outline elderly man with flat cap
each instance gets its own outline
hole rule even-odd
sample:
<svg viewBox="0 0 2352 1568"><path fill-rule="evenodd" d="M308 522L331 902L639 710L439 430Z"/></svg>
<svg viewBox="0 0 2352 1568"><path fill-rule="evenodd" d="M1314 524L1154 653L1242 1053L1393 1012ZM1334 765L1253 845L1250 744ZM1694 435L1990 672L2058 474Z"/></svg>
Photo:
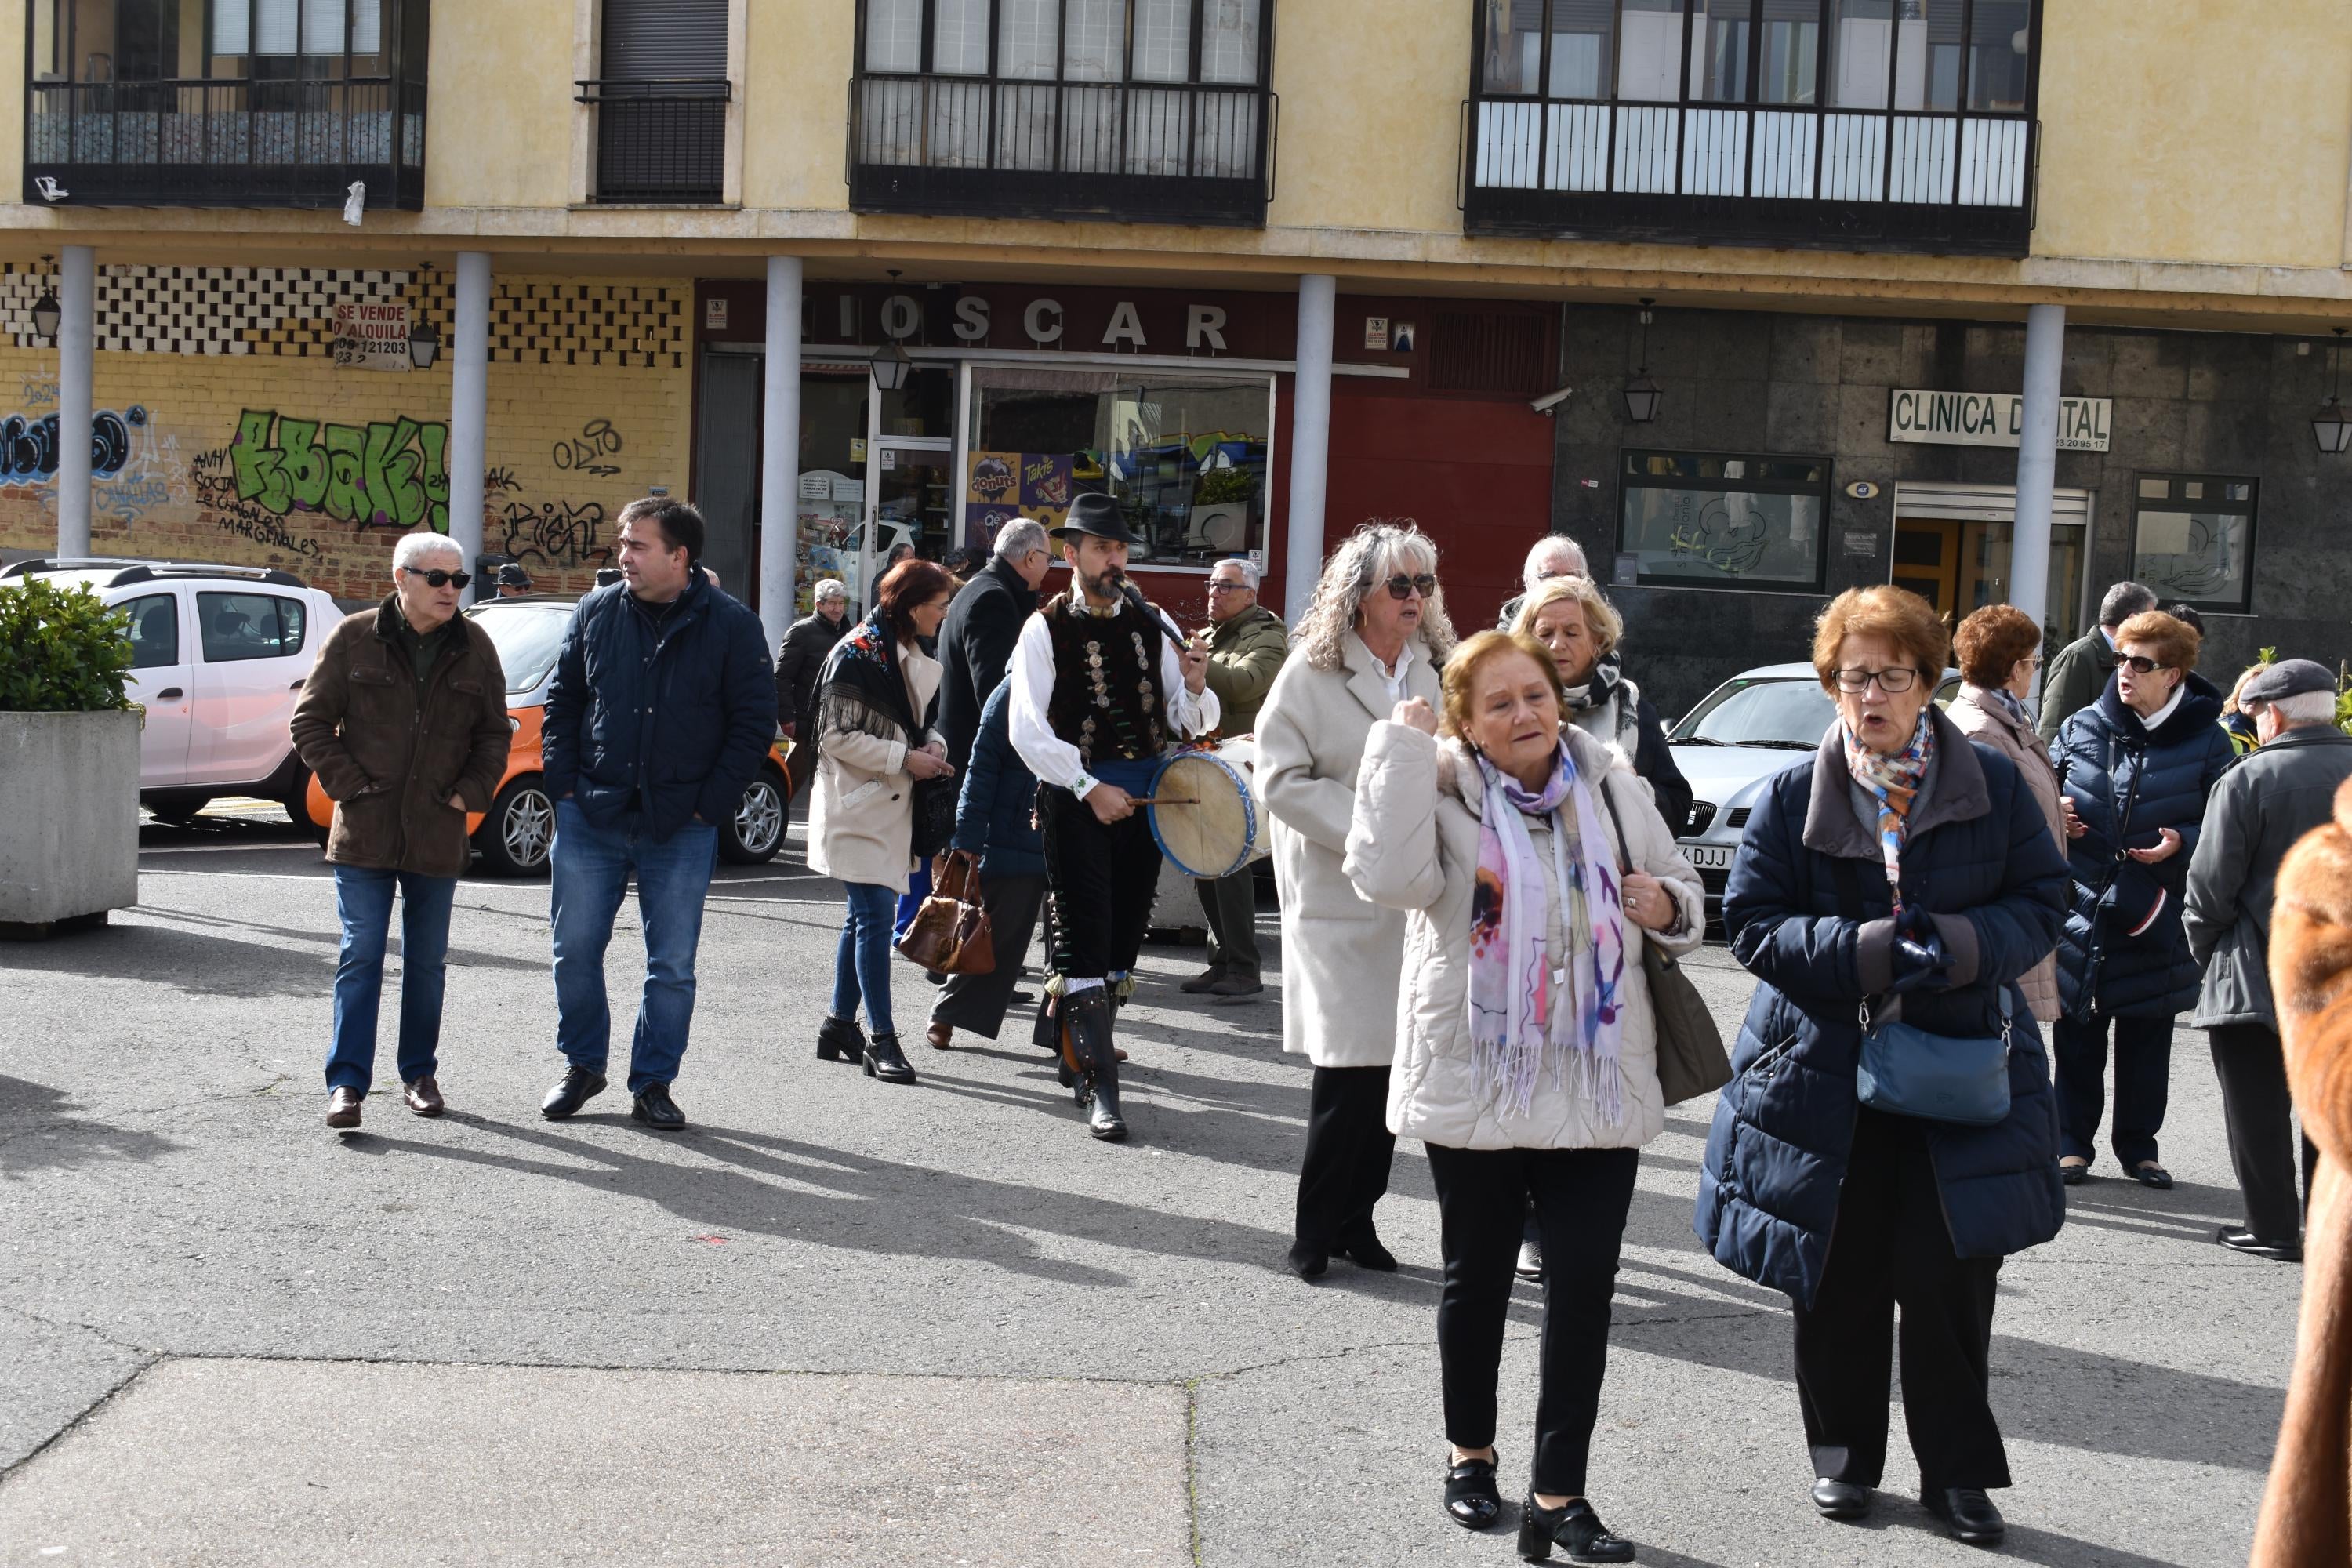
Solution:
<svg viewBox="0 0 2352 1568"><path fill-rule="evenodd" d="M1221 708L1206 683L1207 651L1189 645L1171 618L1146 602L1124 574L1132 537L1113 498L1091 493L1075 498L1064 526L1054 531L1073 572L1073 584L1024 622L1012 659L1009 733L1013 747L1040 782L1038 815L1055 925L1052 971L1040 1015L1040 1044L1055 1044L1096 1139L1124 1139L1112 1032L1114 991L1135 963L1157 885L1161 856L1136 801L1147 796L1162 752L1172 738L1203 735L1217 725Z"/></svg>
<svg viewBox="0 0 2352 1568"><path fill-rule="evenodd" d="M2336 682L2331 671L2309 659L2287 659L2256 676L2239 691L2240 707L2253 717L2261 745L2231 764L2211 793L2188 878L2183 928L2204 976L2193 1025L2208 1028L2221 1088L2231 1156L2245 1204L2245 1226L2222 1228L2217 1238L2225 1247L2283 1261L2300 1260L2303 1210L2297 1200L2292 1106L2267 965L2275 879L2284 855L2304 835L2333 820L2332 802L2352 770L2352 739L2336 728ZM2316 1154L2307 1138L2301 1144L2305 1202Z"/></svg>

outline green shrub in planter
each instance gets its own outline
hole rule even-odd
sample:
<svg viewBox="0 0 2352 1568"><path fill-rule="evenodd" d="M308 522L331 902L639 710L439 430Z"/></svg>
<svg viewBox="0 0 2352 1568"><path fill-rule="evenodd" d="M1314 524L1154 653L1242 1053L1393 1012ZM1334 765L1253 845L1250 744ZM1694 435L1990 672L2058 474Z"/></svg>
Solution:
<svg viewBox="0 0 2352 1568"><path fill-rule="evenodd" d="M125 710L132 706L125 689L133 657L127 613L110 609L84 584L67 591L41 578L0 585L0 711L84 712Z"/></svg>

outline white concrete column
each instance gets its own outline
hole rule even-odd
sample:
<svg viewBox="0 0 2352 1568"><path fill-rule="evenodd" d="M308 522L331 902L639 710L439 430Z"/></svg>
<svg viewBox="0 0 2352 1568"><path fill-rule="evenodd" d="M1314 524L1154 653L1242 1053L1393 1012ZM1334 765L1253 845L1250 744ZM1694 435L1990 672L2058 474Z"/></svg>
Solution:
<svg viewBox="0 0 2352 1568"><path fill-rule="evenodd" d="M2065 314L2063 305L2039 305L2029 307L2024 362L2021 437L2010 580L2010 602L2042 626L2047 624L2047 592ZM2057 650L2044 647L2045 658Z"/></svg>
<svg viewBox="0 0 2352 1568"><path fill-rule="evenodd" d="M449 479L449 537L462 550L467 570L473 571L483 548L489 314L492 289L492 264L488 253L461 250L457 257L455 340L452 346L452 403L448 452ZM478 580L469 589L468 601L494 596L495 586Z"/></svg>
<svg viewBox="0 0 2352 1568"><path fill-rule="evenodd" d="M1335 276L1305 274L1299 281L1289 495L1286 521L1285 608L1287 620L1296 625L1310 602L1323 561L1336 291Z"/></svg>
<svg viewBox="0 0 2352 1568"><path fill-rule="evenodd" d="M62 557L86 557L91 554L93 376L95 290L94 250L89 246L65 246L62 251L59 301L57 468L58 553Z"/></svg>
<svg viewBox="0 0 2352 1568"><path fill-rule="evenodd" d="M803 265L800 258L775 256L768 258L763 405L759 610L771 649L777 648L794 616L803 293Z"/></svg>

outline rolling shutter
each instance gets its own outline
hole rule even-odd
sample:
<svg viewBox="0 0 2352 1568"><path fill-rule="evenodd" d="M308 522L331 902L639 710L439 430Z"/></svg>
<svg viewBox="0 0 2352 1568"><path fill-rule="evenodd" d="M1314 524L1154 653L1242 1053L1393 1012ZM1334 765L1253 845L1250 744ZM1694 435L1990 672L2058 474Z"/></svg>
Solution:
<svg viewBox="0 0 2352 1568"><path fill-rule="evenodd" d="M723 79L727 76L728 0L606 0L604 7L601 74L605 80L644 80L658 79Z"/></svg>

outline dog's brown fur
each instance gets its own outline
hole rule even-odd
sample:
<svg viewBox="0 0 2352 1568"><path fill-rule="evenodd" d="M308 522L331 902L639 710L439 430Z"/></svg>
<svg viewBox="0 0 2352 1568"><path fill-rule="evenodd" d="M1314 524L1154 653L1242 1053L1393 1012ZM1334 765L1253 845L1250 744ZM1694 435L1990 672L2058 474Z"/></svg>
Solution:
<svg viewBox="0 0 2352 1568"><path fill-rule="evenodd" d="M2281 868L2269 948L2270 970L2294 1100L2322 1158L2310 1195L2298 1347L2284 1417L2252 1557L2256 1568L2342 1568L2352 1560L2352 780L2335 797L2335 822L2306 836L2290 852Z"/></svg>

